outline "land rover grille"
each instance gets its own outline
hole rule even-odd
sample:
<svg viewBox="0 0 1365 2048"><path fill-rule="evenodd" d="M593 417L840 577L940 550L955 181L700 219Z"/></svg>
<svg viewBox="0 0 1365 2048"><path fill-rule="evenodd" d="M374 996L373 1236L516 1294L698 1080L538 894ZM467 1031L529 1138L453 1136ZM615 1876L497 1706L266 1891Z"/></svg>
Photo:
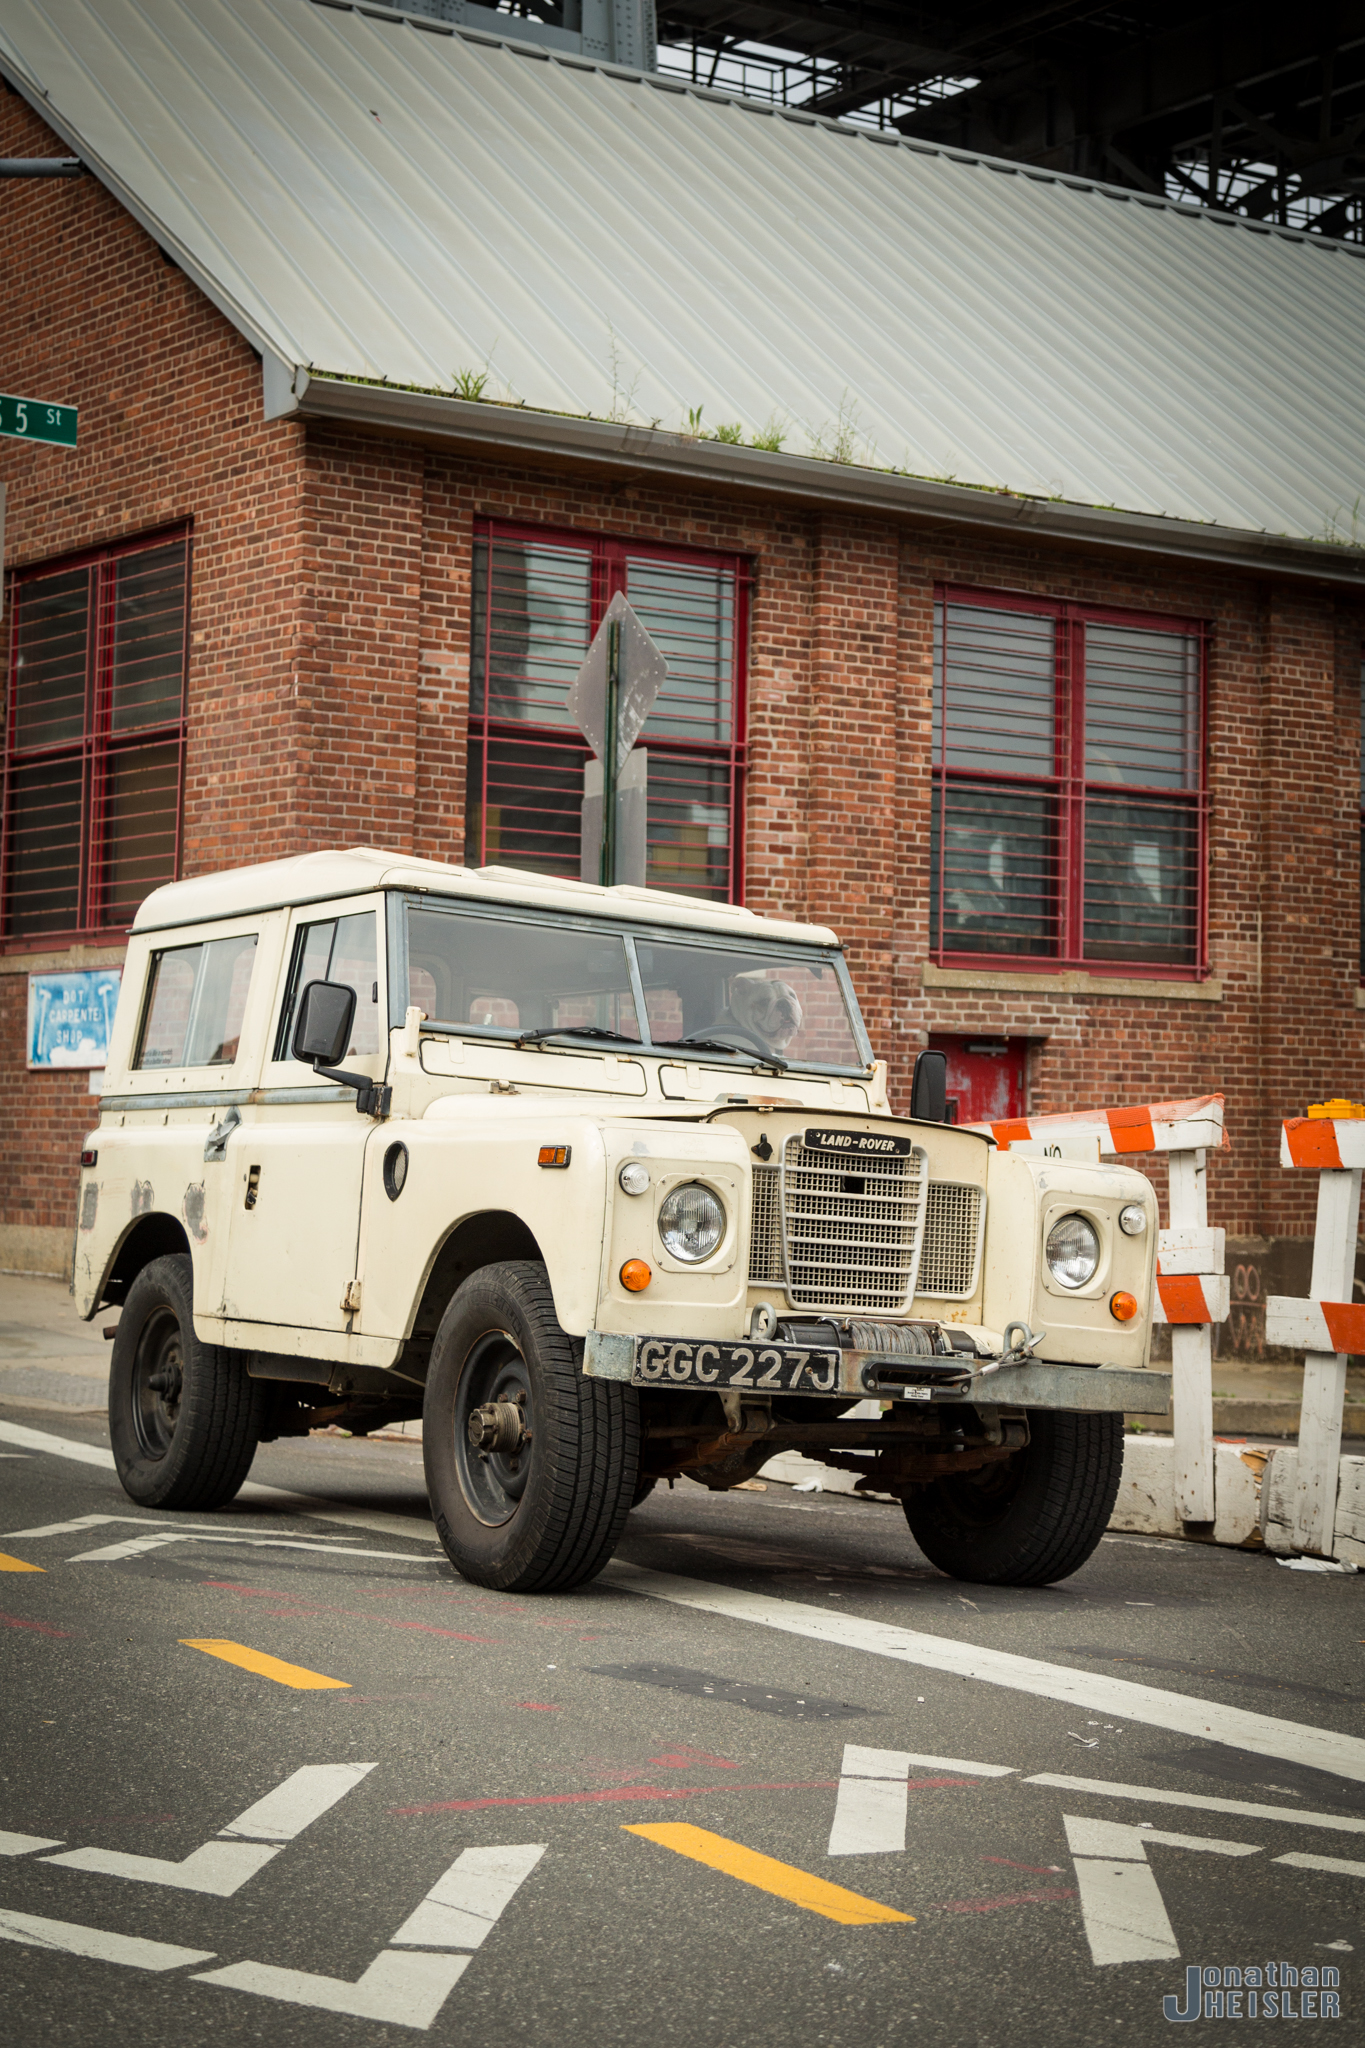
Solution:
<svg viewBox="0 0 1365 2048"><path fill-rule="evenodd" d="M899 1311L907 1308L914 1290L924 1228L927 1156L918 1146L906 1155L855 1160L808 1148L799 1132L786 1139L782 1162L754 1169L750 1280L783 1288L793 1308Z"/></svg>

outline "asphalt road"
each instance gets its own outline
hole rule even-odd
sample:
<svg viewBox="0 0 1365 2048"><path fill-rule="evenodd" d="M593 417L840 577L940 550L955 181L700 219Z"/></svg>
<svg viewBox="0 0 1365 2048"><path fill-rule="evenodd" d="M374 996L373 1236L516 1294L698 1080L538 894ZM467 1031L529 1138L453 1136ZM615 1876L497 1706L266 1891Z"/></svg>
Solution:
<svg viewBox="0 0 1365 2048"><path fill-rule="evenodd" d="M461 1583L433 1543L416 1449L327 1438L263 1447L236 1507L210 1517L150 1515L121 1495L98 1420L6 1408L0 1423L0 1712L0 2000L8 2042L161 2045L459 2043L461 2048L682 2041L700 2048L878 2048L905 2041L1060 2044L1170 2039L1163 1996L1186 2002L1189 1966L1245 1973L1238 2000L1307 2016L1339 1999L1339 2035L1361 2039L1365 2012L1365 1728L1360 1683L1364 1580L1287 1571L1265 1556L1116 1536L1066 1585L1032 1592L958 1586L923 1561L894 1508L778 1489L714 1496L684 1483L644 1503L609 1574L577 1595L512 1599Z"/></svg>

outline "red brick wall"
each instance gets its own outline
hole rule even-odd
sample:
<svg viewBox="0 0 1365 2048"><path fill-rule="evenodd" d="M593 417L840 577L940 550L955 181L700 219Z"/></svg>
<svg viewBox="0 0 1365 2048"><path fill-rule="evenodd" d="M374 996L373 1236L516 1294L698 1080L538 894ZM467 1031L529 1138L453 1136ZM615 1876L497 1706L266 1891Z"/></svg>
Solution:
<svg viewBox="0 0 1365 2048"><path fill-rule="evenodd" d="M1331 1093L1362 1094L1365 1014L1357 1009L1360 612L1324 593L1268 585L1231 571L782 505L566 469L503 465L367 435L262 419L259 365L250 349L92 179L8 187L7 386L81 406L77 452L0 443L0 472L10 484L7 558L11 567L184 520L194 532L184 873L365 840L426 856L462 860L473 520L480 515L745 555L754 573L748 677L747 899L758 909L831 923L843 933L874 1036L902 1105L912 1059L930 1030L1031 1036L1030 1104L1036 1111L1225 1090L1235 1148L1212 1163L1214 1216L1242 1236L1311 1231L1312 1178L1282 1174L1275 1159L1278 1117ZM933 588L939 580L1199 617L1210 622L1211 968L1221 1002L1180 1001L1155 986L1138 994L926 986ZM88 1102L82 1076L29 1076L22 1067L24 973L40 948L0 959L0 1116L17 1136L0 1225L67 1227ZM0 94L0 153L54 154L61 146L14 97Z"/></svg>

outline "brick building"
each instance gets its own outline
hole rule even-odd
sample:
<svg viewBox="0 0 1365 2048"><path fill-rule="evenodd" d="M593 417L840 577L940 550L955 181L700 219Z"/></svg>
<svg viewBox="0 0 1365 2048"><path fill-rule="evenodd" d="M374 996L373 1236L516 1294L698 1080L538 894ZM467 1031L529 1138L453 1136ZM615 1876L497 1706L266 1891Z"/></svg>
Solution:
<svg viewBox="0 0 1365 2048"><path fill-rule="evenodd" d="M6 181L5 390L80 407L75 449L4 439L7 668L0 1070L7 1169L0 1204L0 1267L59 1272L68 1261L78 1146L93 1111L88 1074L28 1067L29 976L117 963L136 902L164 878L362 841L425 857L576 873L584 746L563 709L566 689L611 593L624 589L669 654L670 677L648 730L651 882L835 925L901 1100L915 1050L942 1043L963 1116L1226 1092L1234 1149L1213 1163L1212 1216L1229 1231L1236 1302L1224 1349L1256 1354L1258 1295L1290 1274L1312 1225L1310 1179L1278 1170L1277 1118L1327 1094L1362 1094L1360 766L1365 559L1352 518L1365 465L1359 351L1365 260L1354 250L811 120L399 14L312 0L10 0L0 45L0 157L79 157L85 174Z"/></svg>

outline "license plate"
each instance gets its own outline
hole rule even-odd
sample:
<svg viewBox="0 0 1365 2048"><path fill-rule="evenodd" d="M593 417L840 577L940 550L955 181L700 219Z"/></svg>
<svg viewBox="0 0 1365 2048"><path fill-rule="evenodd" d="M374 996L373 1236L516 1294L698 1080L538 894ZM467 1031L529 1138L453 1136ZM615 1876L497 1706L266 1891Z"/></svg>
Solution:
<svg viewBox="0 0 1365 2048"><path fill-rule="evenodd" d="M802 1136L807 1150L856 1159L907 1157L914 1149L914 1140L886 1134L837 1128L807 1128Z"/></svg>
<svg viewBox="0 0 1365 2048"><path fill-rule="evenodd" d="M676 1341L669 1339L637 1338L631 1382L644 1386L744 1389L792 1393L831 1393L838 1390L840 1354L837 1350L811 1350L790 1346Z"/></svg>

